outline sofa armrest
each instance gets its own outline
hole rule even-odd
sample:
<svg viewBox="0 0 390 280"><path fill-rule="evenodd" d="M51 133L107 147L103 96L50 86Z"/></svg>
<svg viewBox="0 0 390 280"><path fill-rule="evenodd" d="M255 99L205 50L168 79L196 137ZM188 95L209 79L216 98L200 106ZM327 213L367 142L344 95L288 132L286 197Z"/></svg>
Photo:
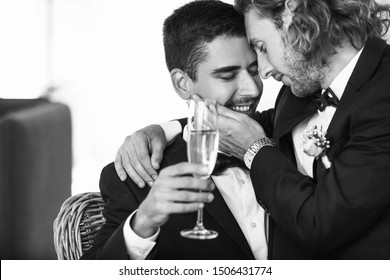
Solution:
<svg viewBox="0 0 390 280"><path fill-rule="evenodd" d="M71 121L69 108L65 104L53 103L43 100L34 100L29 105L26 99L25 102L13 103L13 109L8 109L3 106L3 113L0 117L0 224L4 226L0 230L0 254L2 259L56 259L54 248L52 244L52 224L62 203L71 193L72 144Z"/></svg>

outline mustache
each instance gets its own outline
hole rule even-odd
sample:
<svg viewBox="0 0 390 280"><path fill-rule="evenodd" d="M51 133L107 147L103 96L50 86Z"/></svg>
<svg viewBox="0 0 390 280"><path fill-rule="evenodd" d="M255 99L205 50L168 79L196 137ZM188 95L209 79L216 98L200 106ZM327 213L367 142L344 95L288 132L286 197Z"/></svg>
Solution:
<svg viewBox="0 0 390 280"><path fill-rule="evenodd" d="M242 104L251 104L255 102L256 102L256 98L242 97L243 98L236 99L232 99L227 101L224 106L230 108L237 105Z"/></svg>

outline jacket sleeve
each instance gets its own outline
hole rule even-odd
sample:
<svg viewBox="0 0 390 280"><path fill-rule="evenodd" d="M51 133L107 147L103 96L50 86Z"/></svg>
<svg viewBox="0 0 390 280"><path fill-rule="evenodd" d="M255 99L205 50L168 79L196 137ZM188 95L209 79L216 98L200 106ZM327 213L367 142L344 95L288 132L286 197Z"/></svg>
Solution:
<svg viewBox="0 0 390 280"><path fill-rule="evenodd" d="M103 214L106 219L105 223L101 228L95 238L93 245L88 251L83 254L82 259L128 259L123 233L123 229L124 223L129 215L138 208L141 199L147 195L143 193L147 190L139 188L129 179L125 182L121 182L115 171L113 162L105 167L102 171L99 185L102 197L105 202L105 206Z"/></svg>
<svg viewBox="0 0 390 280"><path fill-rule="evenodd" d="M383 79L371 84L354 103L350 108L344 108L343 113L335 112L346 116L335 116L333 121L343 118L339 123L332 124L338 132L328 151L328 156L331 162L331 168L325 169L320 159L316 161L317 178L313 179L300 173L292 162L276 149L269 147L262 148L255 157L252 165L251 176L257 198L265 207L277 224L297 240L303 242L309 247L320 252L328 252L334 250L363 235L384 216L389 215L390 200L390 116L388 112L390 105L389 85L383 87Z"/></svg>

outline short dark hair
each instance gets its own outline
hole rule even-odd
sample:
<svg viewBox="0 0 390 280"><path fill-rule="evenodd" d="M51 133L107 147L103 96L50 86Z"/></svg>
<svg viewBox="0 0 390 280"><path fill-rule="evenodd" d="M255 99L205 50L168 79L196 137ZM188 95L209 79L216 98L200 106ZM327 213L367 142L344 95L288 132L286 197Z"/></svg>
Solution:
<svg viewBox="0 0 390 280"><path fill-rule="evenodd" d="M246 36L243 16L236 11L234 6L220 1L212 0L197 0L189 3L175 10L172 15L165 20L163 28L163 37L166 63L169 71L175 68L183 70L193 80L197 80L197 65L207 57L205 45L213 40L218 36L235 37L244 37Z"/></svg>
<svg viewBox="0 0 390 280"><path fill-rule="evenodd" d="M335 53L337 47L341 45L346 38L356 49L360 49L368 40L385 35L389 28L390 22L390 5L382 5L373 0L350 0L346 1L334 0L296 0L297 4L291 24L287 31L287 39L296 51L302 53L306 59L313 59L321 61L325 61L329 54ZM281 29L283 24L282 19L286 0L235 0L235 5L238 11L243 14L253 9L262 16L273 20L277 28Z"/></svg>

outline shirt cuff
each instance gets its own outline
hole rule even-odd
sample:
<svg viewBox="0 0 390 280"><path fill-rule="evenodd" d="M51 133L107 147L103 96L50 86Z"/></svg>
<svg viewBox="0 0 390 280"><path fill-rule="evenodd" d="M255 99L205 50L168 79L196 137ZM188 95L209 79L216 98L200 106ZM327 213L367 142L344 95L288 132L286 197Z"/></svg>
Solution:
<svg viewBox="0 0 390 280"><path fill-rule="evenodd" d="M168 122L165 122L160 124L160 125L164 131L166 139L168 145L172 143L176 136L180 134L182 132L182 128L180 122L178 121L172 121Z"/></svg>
<svg viewBox="0 0 390 280"><path fill-rule="evenodd" d="M126 220L123 229L124 239L126 247L127 253L131 260L144 260L155 246L158 235L159 235L160 229L152 236L148 238L143 238L136 234L130 226L130 222L132 218L137 211L136 209Z"/></svg>

